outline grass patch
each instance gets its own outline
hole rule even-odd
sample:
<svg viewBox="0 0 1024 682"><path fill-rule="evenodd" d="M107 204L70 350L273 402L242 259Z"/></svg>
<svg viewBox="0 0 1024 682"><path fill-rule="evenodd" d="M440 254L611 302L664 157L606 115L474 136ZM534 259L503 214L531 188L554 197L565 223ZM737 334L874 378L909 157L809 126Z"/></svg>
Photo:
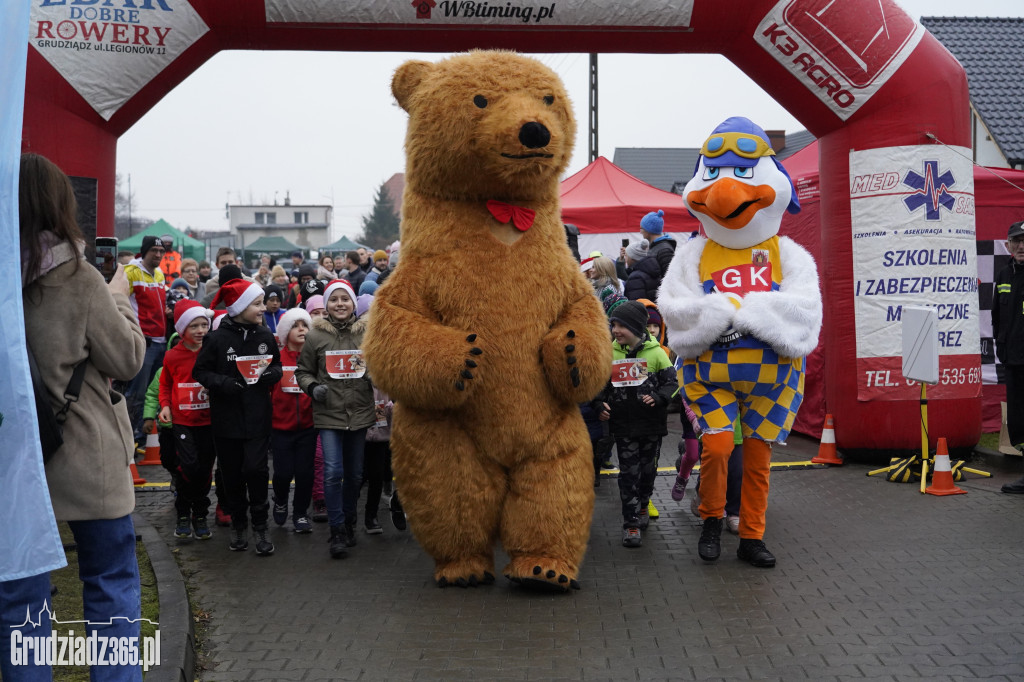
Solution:
<svg viewBox="0 0 1024 682"><path fill-rule="evenodd" d="M69 548L66 552L68 566L50 573L51 584L57 588L57 592L52 598L52 614L61 620L84 620L84 611L82 597L82 585L78 576L78 560L77 551ZM157 583L148 555L142 542L138 542L136 548L141 584L141 614L143 618L159 623L159 599ZM53 666L53 680L61 682L89 682L89 666ZM74 538L67 523L61 522L58 526L63 544L70 548L74 543ZM61 635L67 635L70 630L79 627L75 634L85 634L81 630L81 625L73 626L54 624L53 631ZM141 627L142 637L153 636L156 627L144 620Z"/></svg>
<svg viewBox="0 0 1024 682"><path fill-rule="evenodd" d="M998 452L1000 433L996 432L994 433L982 433L978 445Z"/></svg>
<svg viewBox="0 0 1024 682"><path fill-rule="evenodd" d="M211 619L211 613L200 607L195 585L192 580L197 571L190 566L186 565L185 561L194 562L195 558L186 558L182 556L178 548L172 548L171 551L183 578L193 621L193 638L195 658L195 669L194 673L197 677L203 671L212 669L211 655L208 646L208 631Z"/></svg>

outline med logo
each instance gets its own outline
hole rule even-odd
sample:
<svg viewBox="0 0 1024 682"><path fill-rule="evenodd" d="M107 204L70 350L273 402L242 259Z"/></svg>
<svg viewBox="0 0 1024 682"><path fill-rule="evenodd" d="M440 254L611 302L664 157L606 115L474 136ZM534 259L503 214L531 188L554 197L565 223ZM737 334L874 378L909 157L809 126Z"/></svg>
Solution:
<svg viewBox="0 0 1024 682"><path fill-rule="evenodd" d="M925 160L924 164L923 175L912 170L907 172L902 183L915 191L902 200L911 214L923 206L925 210L925 221L936 221L941 219L940 207L945 207L949 212L954 210L955 200L949 190L956 182L951 171L947 169L943 174L938 174L938 160Z"/></svg>

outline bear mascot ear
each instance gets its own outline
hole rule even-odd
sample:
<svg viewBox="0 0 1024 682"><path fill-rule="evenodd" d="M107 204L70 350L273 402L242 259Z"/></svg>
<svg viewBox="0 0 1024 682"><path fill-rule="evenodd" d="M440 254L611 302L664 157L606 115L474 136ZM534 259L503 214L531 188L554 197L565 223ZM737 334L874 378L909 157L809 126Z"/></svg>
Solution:
<svg viewBox="0 0 1024 682"><path fill-rule="evenodd" d="M409 113L409 100L414 92L433 65L425 61L414 60L403 63L396 71L392 80L392 92L400 107Z"/></svg>

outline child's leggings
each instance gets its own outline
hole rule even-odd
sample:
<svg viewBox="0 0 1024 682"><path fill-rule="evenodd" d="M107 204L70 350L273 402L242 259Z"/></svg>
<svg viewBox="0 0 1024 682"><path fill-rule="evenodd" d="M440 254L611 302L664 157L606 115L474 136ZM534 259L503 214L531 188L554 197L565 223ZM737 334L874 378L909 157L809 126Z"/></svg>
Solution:
<svg viewBox="0 0 1024 682"><path fill-rule="evenodd" d="M661 444L661 436L640 436L628 438L616 438L620 472L618 480L624 525L632 525L638 521L641 511L646 508L652 494L657 471L657 465Z"/></svg>

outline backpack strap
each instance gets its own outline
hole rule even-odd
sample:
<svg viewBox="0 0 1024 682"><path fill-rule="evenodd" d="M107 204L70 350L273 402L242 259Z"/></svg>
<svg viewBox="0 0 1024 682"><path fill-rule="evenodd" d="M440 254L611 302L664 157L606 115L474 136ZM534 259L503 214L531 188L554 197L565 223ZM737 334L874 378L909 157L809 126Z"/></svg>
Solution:
<svg viewBox="0 0 1024 682"><path fill-rule="evenodd" d="M65 403L61 409L55 415L57 421L62 427L65 422L67 414L72 404L78 401L83 383L88 358L85 358L76 365L64 394Z"/></svg>

